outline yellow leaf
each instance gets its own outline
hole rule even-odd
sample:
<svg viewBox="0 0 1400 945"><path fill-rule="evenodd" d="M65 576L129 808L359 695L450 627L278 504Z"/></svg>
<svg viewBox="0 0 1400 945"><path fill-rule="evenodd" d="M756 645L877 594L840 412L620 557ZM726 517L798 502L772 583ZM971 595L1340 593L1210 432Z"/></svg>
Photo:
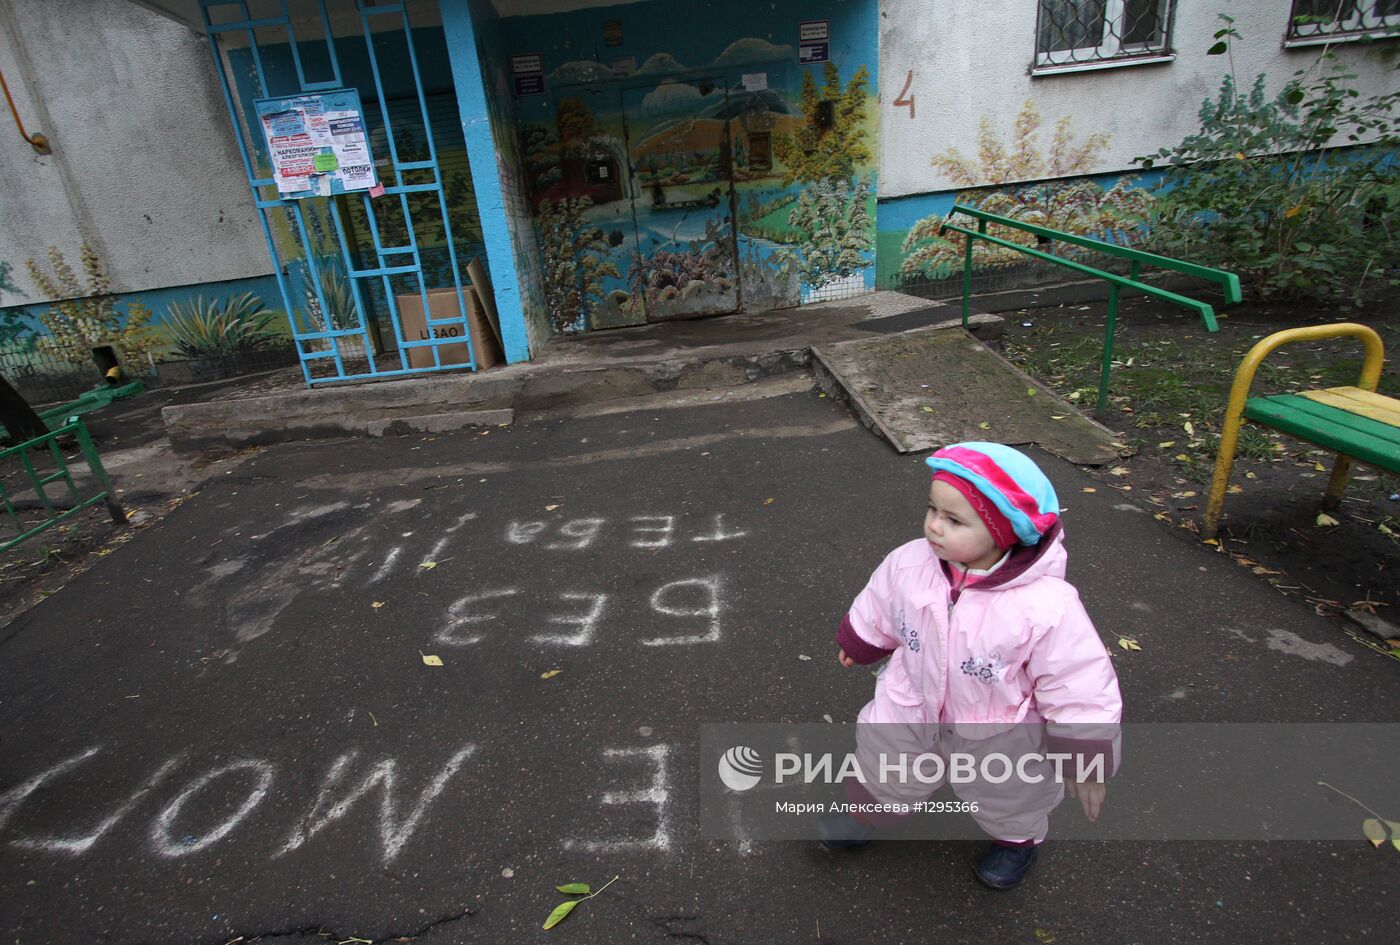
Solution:
<svg viewBox="0 0 1400 945"><path fill-rule="evenodd" d="M1319 526L1329 527L1339 525L1339 521L1333 517L1325 513L1319 513L1316 519L1316 524Z"/></svg>
<svg viewBox="0 0 1400 945"><path fill-rule="evenodd" d="M1362 827L1364 835L1375 847L1379 848L1386 840L1386 831L1380 820L1372 818L1368 818L1363 821Z"/></svg>
<svg viewBox="0 0 1400 945"><path fill-rule="evenodd" d="M776 500L771 497L764 500L766 501L762 504L767 505L771 504Z"/></svg>
<svg viewBox="0 0 1400 945"><path fill-rule="evenodd" d="M1165 449L1175 446L1175 441L1168 440L1170 441L1166 441L1158 443L1158 448Z"/></svg>
<svg viewBox="0 0 1400 945"><path fill-rule="evenodd" d="M385 601L376 601L372 603L372 608L377 610L385 606Z"/></svg>
<svg viewBox="0 0 1400 945"><path fill-rule="evenodd" d="M1136 640L1131 638L1119 637L1118 644L1122 649L1130 651L1140 651L1142 648Z"/></svg>
<svg viewBox="0 0 1400 945"><path fill-rule="evenodd" d="M1171 520L1170 515L1166 512L1159 512L1154 514L1154 518L1160 521L1170 522Z"/></svg>
<svg viewBox="0 0 1400 945"><path fill-rule="evenodd" d="M1189 435L1194 436L1194 429L1193 425L1189 420L1183 424L1183 428L1185 432Z"/></svg>
<svg viewBox="0 0 1400 945"><path fill-rule="evenodd" d="M920 407L923 412L931 413L933 412L933 408L929 406L925 405Z"/></svg>
<svg viewBox="0 0 1400 945"><path fill-rule="evenodd" d="M1085 487L1081 490L1085 493L1095 493L1097 490L1093 487Z"/></svg>
<svg viewBox="0 0 1400 945"><path fill-rule="evenodd" d="M1035 397L1037 392L1036 389L1032 387L1028 387L1027 392L1028 396Z"/></svg>
<svg viewBox="0 0 1400 945"><path fill-rule="evenodd" d="M1383 535L1392 536L1396 533L1382 522L1378 525L1378 529Z"/></svg>
<svg viewBox="0 0 1400 945"><path fill-rule="evenodd" d="M1284 217L1290 219L1298 215L1301 209L1299 206L1295 206L1288 209L1284 212Z"/></svg>
<svg viewBox="0 0 1400 945"><path fill-rule="evenodd" d="M1238 485L1230 485L1227 489L1227 493L1232 494L1239 494L1243 492L1242 486Z"/></svg>
<svg viewBox="0 0 1400 945"><path fill-rule="evenodd" d="M990 428L990 423L986 421L978 423L978 428L981 429L986 430Z"/></svg>
<svg viewBox="0 0 1400 945"><path fill-rule="evenodd" d="M1235 154L1236 159L1242 160L1246 160L1246 154L1242 151L1240 151Z"/></svg>
<svg viewBox="0 0 1400 945"><path fill-rule="evenodd" d="M1126 467L1122 466L1118 466L1109 470L1109 474L1116 476L1124 476L1129 474L1130 470Z"/></svg>
<svg viewBox="0 0 1400 945"><path fill-rule="evenodd" d="M1065 415L1051 415L1051 420L1061 420L1065 418Z"/></svg>
<svg viewBox="0 0 1400 945"><path fill-rule="evenodd" d="M1245 473L1246 478L1253 480L1257 480L1258 477L1257 474L1251 471Z"/></svg>
<svg viewBox="0 0 1400 945"><path fill-rule="evenodd" d="M1318 471L1326 471L1326 468L1323 463L1319 462L1314 462L1314 469Z"/></svg>
<svg viewBox="0 0 1400 945"><path fill-rule="evenodd" d="M546 505L545 508L546 511L553 511L561 507L557 504Z"/></svg>
<svg viewBox="0 0 1400 945"><path fill-rule="evenodd" d="M569 900L559 904L550 914L543 925L543 929L547 930L551 929L568 916L577 904L582 900L576 899L574 900Z"/></svg>
<svg viewBox="0 0 1400 945"><path fill-rule="evenodd" d="M1056 940L1054 932L1041 928L1034 929L1034 936L1040 945L1052 945Z"/></svg>
<svg viewBox="0 0 1400 945"><path fill-rule="evenodd" d="M420 650L423 663L428 666L440 667L444 665L442 660L439 656L435 655L422 654Z"/></svg>
<svg viewBox="0 0 1400 945"><path fill-rule="evenodd" d="M1172 494L1173 499L1174 498L1184 499L1194 497L1198 493L1192 490L1187 491L1177 492Z"/></svg>
<svg viewBox="0 0 1400 945"><path fill-rule="evenodd" d="M1393 846L1400 851L1400 822L1386 820L1385 822L1391 832L1391 841Z"/></svg>
<svg viewBox="0 0 1400 945"><path fill-rule="evenodd" d="M1190 457L1186 454L1183 453L1175 455L1175 459L1182 462L1189 461Z"/></svg>
<svg viewBox="0 0 1400 945"><path fill-rule="evenodd" d="M435 561L427 561L420 563L419 567L424 570L431 570L436 568L438 563Z"/></svg>
<svg viewBox="0 0 1400 945"><path fill-rule="evenodd" d="M550 679L562 672L562 670L557 668L545 672L541 674L540 678L545 679Z"/></svg>
<svg viewBox="0 0 1400 945"><path fill-rule="evenodd" d="M1220 543L1218 539L1211 538L1213 539L1206 539L1203 543L1207 545L1219 547Z"/></svg>

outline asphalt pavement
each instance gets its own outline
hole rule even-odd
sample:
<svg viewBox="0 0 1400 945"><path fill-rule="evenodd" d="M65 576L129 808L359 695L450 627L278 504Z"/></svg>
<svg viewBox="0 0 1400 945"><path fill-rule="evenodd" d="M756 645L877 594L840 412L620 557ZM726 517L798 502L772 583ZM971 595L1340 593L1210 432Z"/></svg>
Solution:
<svg viewBox="0 0 1400 945"><path fill-rule="evenodd" d="M891 842L840 858L809 842L720 842L699 836L697 726L708 722L849 722L872 692L869 672L839 667L831 637L847 605L888 549L919 535L928 479L919 457L899 457L830 401L804 391L764 400L581 418L520 416L514 426L428 437L280 444L227 473L9 626L0 639L0 940L17 945L199 945L267 941L851 943L956 942L1335 942L1395 940L1400 922L1391 900L1400 859L1365 842L1054 842L1021 888L996 894L973 881L974 841ZM1129 636L1141 650L1113 649L1131 721L1392 721L1400 710L1397 666L1207 547L1191 543L1074 467L1040 454L1062 497L1072 579L1107 643ZM567 882L602 883L621 877L550 932L540 928Z"/></svg>

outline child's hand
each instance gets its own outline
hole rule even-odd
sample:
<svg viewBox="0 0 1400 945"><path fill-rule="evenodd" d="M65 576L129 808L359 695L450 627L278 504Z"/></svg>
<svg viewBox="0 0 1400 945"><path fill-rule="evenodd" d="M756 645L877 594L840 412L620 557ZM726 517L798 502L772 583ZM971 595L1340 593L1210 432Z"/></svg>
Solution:
<svg viewBox="0 0 1400 945"><path fill-rule="evenodd" d="M1106 794L1106 785L1100 782L1075 782L1071 781L1066 784L1069 796L1079 798L1086 817L1092 822L1097 820Z"/></svg>
<svg viewBox="0 0 1400 945"><path fill-rule="evenodd" d="M843 651L845 650L840 648L838 656L839 661L844 667L849 668L855 666L856 662Z"/></svg>

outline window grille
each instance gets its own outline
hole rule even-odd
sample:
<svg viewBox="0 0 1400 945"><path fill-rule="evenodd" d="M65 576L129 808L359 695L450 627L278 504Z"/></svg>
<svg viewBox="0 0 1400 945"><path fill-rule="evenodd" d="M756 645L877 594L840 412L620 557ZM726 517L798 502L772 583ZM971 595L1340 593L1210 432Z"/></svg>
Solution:
<svg viewBox="0 0 1400 945"><path fill-rule="evenodd" d="M1286 41L1300 43L1321 42L1339 38L1357 38L1363 36L1400 35L1400 0L1293 0Z"/></svg>
<svg viewBox="0 0 1400 945"><path fill-rule="evenodd" d="M1170 24L1173 3L1169 0L1040 0L1037 36L1037 68L1050 68L1099 63L1106 61L1161 58L1168 55Z"/></svg>

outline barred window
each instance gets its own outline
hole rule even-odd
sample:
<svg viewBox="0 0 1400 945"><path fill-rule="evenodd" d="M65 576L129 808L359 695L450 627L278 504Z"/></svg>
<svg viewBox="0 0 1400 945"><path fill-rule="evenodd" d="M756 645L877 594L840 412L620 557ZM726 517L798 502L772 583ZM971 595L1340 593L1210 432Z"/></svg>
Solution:
<svg viewBox="0 0 1400 945"><path fill-rule="evenodd" d="M1400 0L1293 0L1286 42L1293 44L1304 44L1370 36L1400 35Z"/></svg>
<svg viewBox="0 0 1400 945"><path fill-rule="evenodd" d="M1037 33L1037 68L1053 68L1120 60L1162 58L1168 55L1169 28L1173 3L1169 0L1040 0Z"/></svg>

